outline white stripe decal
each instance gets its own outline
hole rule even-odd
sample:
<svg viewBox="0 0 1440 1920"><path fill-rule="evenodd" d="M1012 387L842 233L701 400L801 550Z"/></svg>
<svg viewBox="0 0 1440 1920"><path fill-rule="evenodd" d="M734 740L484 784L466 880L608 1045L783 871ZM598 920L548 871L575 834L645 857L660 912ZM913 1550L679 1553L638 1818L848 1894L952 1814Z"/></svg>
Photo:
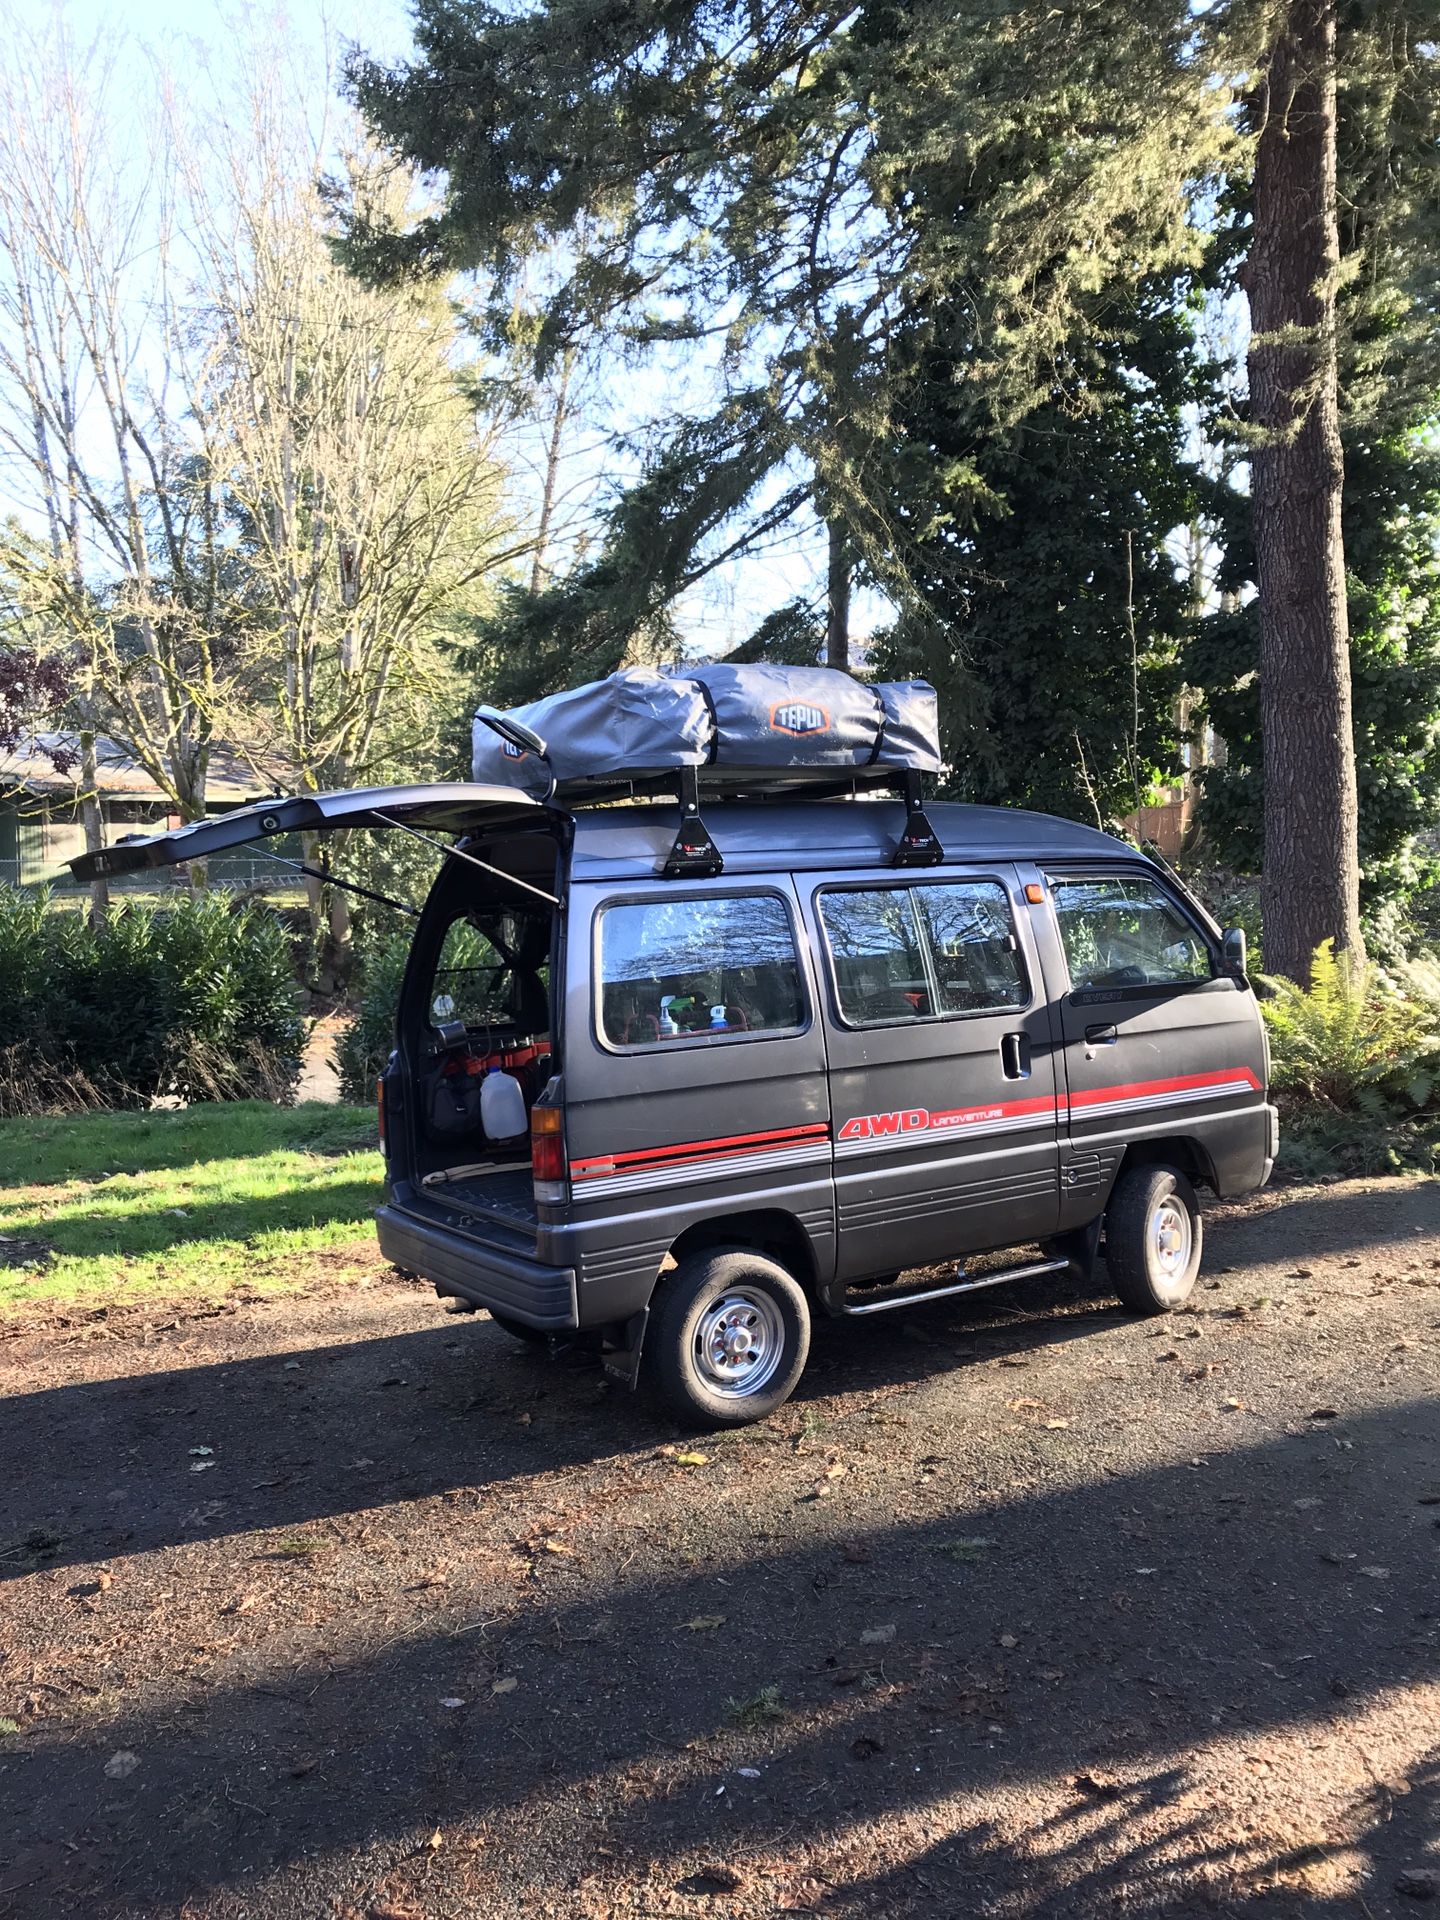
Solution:
<svg viewBox="0 0 1440 1920"><path fill-rule="evenodd" d="M572 1196L578 1201L589 1195L613 1196L647 1192L704 1181L735 1178L748 1171L773 1171L830 1161L830 1142L823 1140L769 1152L748 1152L710 1158L702 1162L588 1178L575 1183Z"/></svg>
<svg viewBox="0 0 1440 1920"><path fill-rule="evenodd" d="M1058 1096L1053 1108L1006 1118L964 1120L947 1113L939 1123L868 1138L838 1139L833 1146L835 1160L886 1152L921 1144L934 1145L952 1137L966 1140L1070 1122L1111 1119L1118 1114L1131 1114L1138 1120L1147 1112L1247 1092L1264 1098L1251 1077L1237 1077L1166 1093L1077 1102ZM824 1139L764 1150L751 1149L680 1164L666 1164L577 1179L571 1191L576 1202L587 1196L622 1197L703 1182L735 1179L747 1172L765 1173L828 1162L832 1156L832 1142ZM1244 1107L1227 1112L1252 1111Z"/></svg>

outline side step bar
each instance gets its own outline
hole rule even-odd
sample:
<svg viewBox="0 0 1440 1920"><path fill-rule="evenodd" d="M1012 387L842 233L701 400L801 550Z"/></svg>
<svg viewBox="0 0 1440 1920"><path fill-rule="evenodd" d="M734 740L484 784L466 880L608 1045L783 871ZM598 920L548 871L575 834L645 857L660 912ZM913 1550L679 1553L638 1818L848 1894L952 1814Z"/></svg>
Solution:
<svg viewBox="0 0 1440 1920"><path fill-rule="evenodd" d="M861 1316L919 1305L996 1286L1068 1270L1073 1264L1068 1258L1058 1257L1032 1262L969 1279L962 1277L953 1283L939 1287L908 1291L865 1302L843 1305L839 1311L845 1316Z"/></svg>

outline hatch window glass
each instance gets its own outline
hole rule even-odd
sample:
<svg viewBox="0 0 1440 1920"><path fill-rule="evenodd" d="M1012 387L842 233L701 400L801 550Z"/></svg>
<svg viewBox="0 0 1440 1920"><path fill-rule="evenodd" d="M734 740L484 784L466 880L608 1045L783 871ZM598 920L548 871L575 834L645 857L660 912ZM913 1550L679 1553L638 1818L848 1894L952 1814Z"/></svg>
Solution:
<svg viewBox="0 0 1440 1920"><path fill-rule="evenodd" d="M552 915L542 906L533 912L522 908L473 911L452 921L447 929L430 989L430 1019L437 1025L459 1020L472 1032L498 1028L513 1033L545 1034L549 1028L548 990Z"/></svg>
<svg viewBox="0 0 1440 1920"><path fill-rule="evenodd" d="M849 1024L864 1025L1022 1008L1029 1002L1029 983L1016 941L1008 896L997 881L972 880L909 886L836 890L821 895L820 910L829 944L840 1011Z"/></svg>
<svg viewBox="0 0 1440 1920"><path fill-rule="evenodd" d="M1199 932L1158 884L1138 874L1100 877L1053 877L1050 881L1072 986L1077 989L1185 985L1213 977L1210 949Z"/></svg>
<svg viewBox="0 0 1440 1920"><path fill-rule="evenodd" d="M600 1008L603 1037L614 1046L637 1046L688 1037L694 1039L737 1034L770 1035L798 1030L806 1017L791 917L783 900L773 893L661 899L617 904L602 909L600 939Z"/></svg>

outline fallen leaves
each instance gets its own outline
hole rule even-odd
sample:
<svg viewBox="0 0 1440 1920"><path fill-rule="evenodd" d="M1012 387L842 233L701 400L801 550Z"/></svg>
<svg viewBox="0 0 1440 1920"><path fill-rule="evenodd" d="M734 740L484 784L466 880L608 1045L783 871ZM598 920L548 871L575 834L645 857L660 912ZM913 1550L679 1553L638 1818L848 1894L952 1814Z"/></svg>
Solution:
<svg viewBox="0 0 1440 1920"><path fill-rule="evenodd" d="M726 1624L727 1616L719 1614L713 1615L698 1615L682 1623L685 1629L692 1632L712 1631Z"/></svg>
<svg viewBox="0 0 1440 1920"><path fill-rule="evenodd" d="M1071 1783L1078 1791L1088 1797L1101 1800L1113 1800L1121 1797L1122 1787L1113 1777L1094 1770L1090 1770L1075 1775Z"/></svg>
<svg viewBox="0 0 1440 1920"><path fill-rule="evenodd" d="M507 1676L496 1680L492 1683L491 1690L492 1695L503 1696L514 1692L519 1685L517 1676Z"/></svg>
<svg viewBox="0 0 1440 1920"><path fill-rule="evenodd" d="M685 1466L700 1467L709 1463L709 1456L701 1452L693 1451L688 1451L675 1454L676 1463Z"/></svg>
<svg viewBox="0 0 1440 1920"><path fill-rule="evenodd" d="M105 1764L103 1771L106 1778L112 1780L122 1780L131 1776L141 1766L140 1757L131 1750L117 1750Z"/></svg>

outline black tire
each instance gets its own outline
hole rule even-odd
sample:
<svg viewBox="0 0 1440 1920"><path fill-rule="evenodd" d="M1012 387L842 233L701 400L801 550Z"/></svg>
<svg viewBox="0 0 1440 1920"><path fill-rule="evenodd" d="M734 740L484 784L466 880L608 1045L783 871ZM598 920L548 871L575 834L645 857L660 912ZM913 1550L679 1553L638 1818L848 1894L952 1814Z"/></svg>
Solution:
<svg viewBox="0 0 1440 1920"><path fill-rule="evenodd" d="M1203 1249L1203 1223L1193 1186L1179 1170L1161 1166L1135 1166L1120 1175L1105 1215L1105 1256L1111 1281L1123 1304L1132 1312L1150 1316L1175 1310L1189 1298L1198 1275Z"/></svg>
<svg viewBox="0 0 1440 1920"><path fill-rule="evenodd" d="M490 1310L490 1317L495 1324L516 1340L532 1348L543 1348L548 1346L549 1338L548 1332Z"/></svg>
<svg viewBox="0 0 1440 1920"><path fill-rule="evenodd" d="M700 1252L686 1259L663 1281L653 1304L642 1355L642 1370L652 1391L686 1424L717 1428L742 1426L764 1418L789 1400L803 1371L810 1343L810 1313L805 1294L793 1276L774 1260L744 1248Z"/></svg>

